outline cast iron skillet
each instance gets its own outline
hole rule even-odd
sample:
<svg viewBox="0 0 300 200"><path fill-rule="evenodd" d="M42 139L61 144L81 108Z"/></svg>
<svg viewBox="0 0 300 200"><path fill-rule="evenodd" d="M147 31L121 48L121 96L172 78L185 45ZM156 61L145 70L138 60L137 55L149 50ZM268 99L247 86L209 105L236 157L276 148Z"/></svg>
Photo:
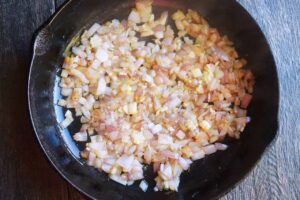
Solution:
<svg viewBox="0 0 300 200"><path fill-rule="evenodd" d="M154 0L154 9L156 14L164 10L174 11L179 8L184 9L191 8L200 12L208 21L214 27L233 40L241 56L246 58L249 62L248 66L254 73L256 80L254 98L248 110L252 120L242 135L241 140L227 140L226 143L230 145L229 150L222 152L218 152L194 163L189 171L182 174L179 192L153 192L154 182L151 167L145 174L146 179L150 186L146 193L142 192L137 183L129 187L125 187L108 179L107 175L100 173L95 169L86 165L84 160L80 158L79 153L83 146L73 143L70 133L79 129L79 124L75 123L68 130L62 131L57 124L63 119L63 109L55 105L59 96L58 77L63 61L63 52L72 39L84 29L96 22L104 22L115 18L122 19L127 17L131 8L134 4L133 0L73 0L64 5L58 13L38 33L35 40L28 86L28 96L30 113L34 130L41 146L51 163L62 176L72 185L90 198L107 200L124 199L205 199L215 199L226 193L245 177L258 161L267 147L276 136L277 126L278 99L279 98L277 72L273 57L266 39L258 26L248 13L234 0Z"/></svg>

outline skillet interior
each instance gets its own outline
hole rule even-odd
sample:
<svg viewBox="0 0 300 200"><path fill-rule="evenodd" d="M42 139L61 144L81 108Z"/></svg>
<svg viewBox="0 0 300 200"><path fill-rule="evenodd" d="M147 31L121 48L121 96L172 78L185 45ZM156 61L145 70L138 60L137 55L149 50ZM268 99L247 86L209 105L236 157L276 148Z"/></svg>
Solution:
<svg viewBox="0 0 300 200"><path fill-rule="evenodd" d="M227 192L247 174L259 159L267 147L275 137L277 129L277 118L279 94L278 89L278 82L274 60L268 44L263 34L258 26L247 12L234 0L175 0L154 0L154 12L158 13L163 10L169 10L170 13L178 8L183 9L191 8L198 11L207 19L211 26L216 27L222 34L226 34L234 43L240 55L248 60L248 66L254 73L256 81L254 98L249 108L249 114L252 120L243 133L240 140L226 140L230 147L226 152L218 152L194 163L189 172L182 173L179 192L152 192L155 184L150 168L145 174L146 179L150 186L146 193L141 191L137 183L129 187L125 187L107 179L107 175L87 166L79 156L79 152L82 146L74 144L68 131L62 131L57 124L63 117L62 109L55 105L56 100L59 96L58 76L63 60L63 52L72 39L83 29L87 28L95 22L104 22L115 18L120 19L126 18L135 1L113 0L75 0L67 3L37 35L34 45L34 51L29 78L28 89L29 108L34 129L39 142L48 158L61 175L76 188L91 198L104 199L206 199L214 199ZM70 132L74 132L80 124L75 124L70 127Z"/></svg>

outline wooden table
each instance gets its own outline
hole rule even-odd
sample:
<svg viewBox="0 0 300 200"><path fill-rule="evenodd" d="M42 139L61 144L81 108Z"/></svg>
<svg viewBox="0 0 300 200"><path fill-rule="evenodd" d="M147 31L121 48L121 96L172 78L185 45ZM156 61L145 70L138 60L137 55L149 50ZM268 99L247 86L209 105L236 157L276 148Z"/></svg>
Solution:
<svg viewBox="0 0 300 200"><path fill-rule="evenodd" d="M59 7L64 0L0 0L0 142L0 199L47 199L51 200L60 199L84 199L84 197L61 178L49 164L37 143L28 117L26 95L26 84L31 55L31 43L33 34L39 26L43 24ZM300 0L238 0L252 15L262 28L272 48L277 65L280 82L280 111L279 118L280 122L279 135L273 146L269 149L257 166L243 182L222 199L232 199L251 200L258 199L265 200L274 199L287 200L300 199L300 138L300 57Z"/></svg>

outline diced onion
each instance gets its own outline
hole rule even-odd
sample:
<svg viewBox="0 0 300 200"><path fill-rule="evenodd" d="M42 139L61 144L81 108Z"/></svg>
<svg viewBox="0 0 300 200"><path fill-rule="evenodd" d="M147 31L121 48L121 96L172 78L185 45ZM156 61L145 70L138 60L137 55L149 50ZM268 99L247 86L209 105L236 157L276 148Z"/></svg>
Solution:
<svg viewBox="0 0 300 200"><path fill-rule="evenodd" d="M227 149L229 147L227 145L220 143L215 143L215 146L216 150L222 150L223 151Z"/></svg>
<svg viewBox="0 0 300 200"><path fill-rule="evenodd" d="M143 179L140 183L139 187L145 192L147 191L148 187L148 183L144 180Z"/></svg>
<svg viewBox="0 0 300 200"><path fill-rule="evenodd" d="M87 36L90 37L95 33L96 33L96 32L101 26L97 23L95 23L95 25L94 23L88 31Z"/></svg>
<svg viewBox="0 0 300 200"><path fill-rule="evenodd" d="M87 141L88 137L87 139L87 133L85 132L79 132L77 133L73 136L73 137L75 141L79 141L82 142Z"/></svg>
<svg viewBox="0 0 300 200"><path fill-rule="evenodd" d="M107 51L101 48L99 48L96 53L96 58L102 63L108 60L109 57L107 52L105 52Z"/></svg>

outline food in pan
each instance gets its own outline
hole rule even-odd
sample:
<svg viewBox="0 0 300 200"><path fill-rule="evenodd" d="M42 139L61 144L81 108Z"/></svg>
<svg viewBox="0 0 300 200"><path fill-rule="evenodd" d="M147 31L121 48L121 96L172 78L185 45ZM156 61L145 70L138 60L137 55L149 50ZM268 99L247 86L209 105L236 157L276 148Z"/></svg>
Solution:
<svg viewBox="0 0 300 200"><path fill-rule="evenodd" d="M244 68L247 61L239 57L232 43L226 36L222 36L215 28L210 27L207 21L196 12L190 9L185 12L179 10L169 16L169 12L162 12L160 16L155 16L152 12L152 2L148 0L139 0L125 21L115 19L102 24L96 23L81 35L80 43L72 47L71 54L65 57L62 71L60 84L62 97L57 104L74 111L67 110L65 114L65 120L60 123L62 128L67 128L73 121L75 117L79 117L82 125L80 130L74 134L74 140L86 143L86 149L80 154L86 159L88 164L109 174L111 179L124 185L132 185L136 180L144 179L143 170L147 165L153 165L153 169L157 173L155 190L178 190L181 173L189 169L191 163L219 150L227 150L227 145L221 143L226 136L238 139L250 119L247 115L247 108L252 98L254 79L252 73ZM140 186L144 192L148 187L147 181L141 180ZM176 27L168 24L172 19Z"/></svg>

